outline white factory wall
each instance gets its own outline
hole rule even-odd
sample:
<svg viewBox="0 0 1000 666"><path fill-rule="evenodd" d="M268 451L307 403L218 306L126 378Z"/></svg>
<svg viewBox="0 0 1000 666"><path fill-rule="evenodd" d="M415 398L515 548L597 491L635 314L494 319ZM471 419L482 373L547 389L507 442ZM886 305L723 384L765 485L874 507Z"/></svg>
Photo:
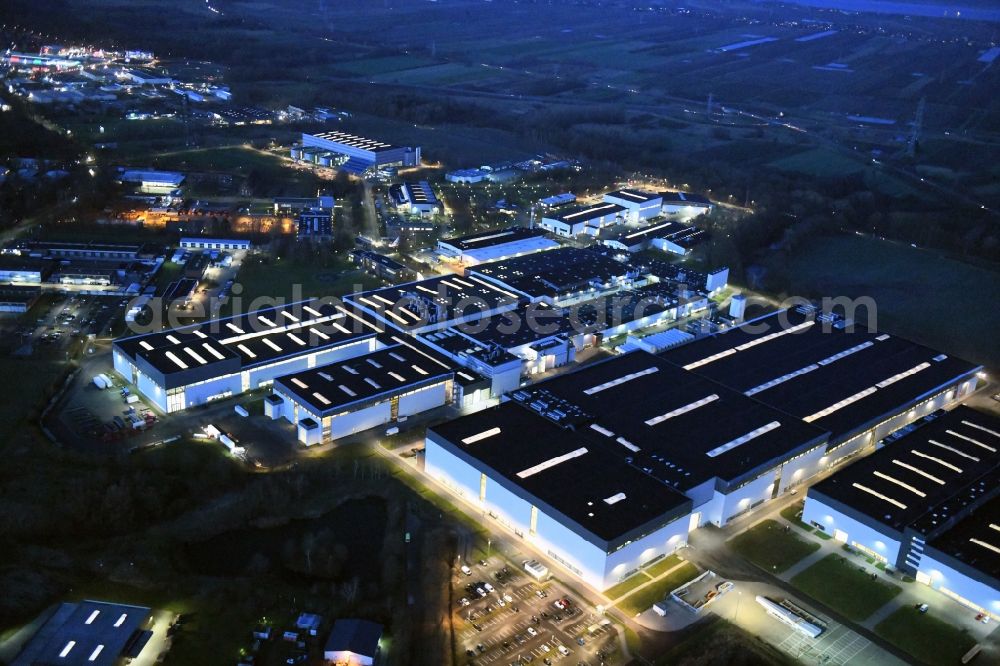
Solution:
<svg viewBox="0 0 1000 666"><path fill-rule="evenodd" d="M634 571L639 567L662 555L668 555L687 543L690 515L685 514L648 535L631 543L608 555L606 559L603 585L597 586L603 590L617 583L627 574Z"/></svg>
<svg viewBox="0 0 1000 666"><path fill-rule="evenodd" d="M720 506L722 522L723 525L733 518L770 499L777 474L773 471L768 471L752 481L727 494L717 491L716 495L721 498Z"/></svg>
<svg viewBox="0 0 1000 666"><path fill-rule="evenodd" d="M225 394L234 395L242 393L242 384L239 375L229 375L224 377L185 387L184 391L186 408L188 408L208 402L212 399L223 398Z"/></svg>
<svg viewBox="0 0 1000 666"><path fill-rule="evenodd" d="M824 443L785 462L782 467L779 487L782 494L791 488L805 481L826 467L826 444Z"/></svg>
<svg viewBox="0 0 1000 666"><path fill-rule="evenodd" d="M128 357L124 354L116 350L113 353L113 366L116 371L129 382L134 384L135 378L134 376L135 368Z"/></svg>
<svg viewBox="0 0 1000 666"><path fill-rule="evenodd" d="M336 439L387 423L391 420L391 403L387 400L364 409L346 413L332 417L330 428L330 439Z"/></svg>
<svg viewBox="0 0 1000 666"><path fill-rule="evenodd" d="M425 441L425 472L433 478L439 481L456 493L479 506L480 486L482 473L466 463L435 442L433 434L429 433Z"/></svg>
<svg viewBox="0 0 1000 666"><path fill-rule="evenodd" d="M312 446L318 444L322 441L322 428L320 427L309 429L305 428L300 422L297 427L298 437L298 441L299 441L306 446Z"/></svg>
<svg viewBox="0 0 1000 666"><path fill-rule="evenodd" d="M839 541L868 550L885 558L892 567L896 565L900 549L900 541L885 535L883 531L861 522L826 504L812 494L807 494L802 517L803 522L822 526L825 532Z"/></svg>
<svg viewBox="0 0 1000 666"><path fill-rule="evenodd" d="M538 510L535 535L530 535L530 540L539 549L572 573L597 589L604 589L610 585L605 583L605 572L607 568L608 555L603 549L587 541L563 525L554 518Z"/></svg>
<svg viewBox="0 0 1000 666"><path fill-rule="evenodd" d="M399 397L398 416L408 416L420 413L446 404L448 395L446 381L430 386Z"/></svg>
<svg viewBox="0 0 1000 666"><path fill-rule="evenodd" d="M989 613L994 620L1000 620L1000 590L983 581L962 572L948 564L943 557L937 560L930 551L923 556L916 578L918 582L924 583L976 611Z"/></svg>
<svg viewBox="0 0 1000 666"><path fill-rule="evenodd" d="M164 412L168 412L166 398L166 391L158 385L148 376L137 370L135 376L136 387L148 400L152 402ZM132 378L128 375L124 375L132 381Z"/></svg>

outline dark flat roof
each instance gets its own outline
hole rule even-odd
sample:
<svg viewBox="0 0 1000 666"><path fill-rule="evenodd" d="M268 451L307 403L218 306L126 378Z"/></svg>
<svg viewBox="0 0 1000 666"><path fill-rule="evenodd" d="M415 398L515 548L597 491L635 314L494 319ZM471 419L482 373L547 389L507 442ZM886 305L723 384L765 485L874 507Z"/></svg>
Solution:
<svg viewBox="0 0 1000 666"><path fill-rule="evenodd" d="M421 353L414 347L399 344L363 355L276 378L275 382L283 391L296 397L299 402L307 404L319 417L337 413L350 406L370 402L377 398L397 394L439 382L452 377L452 368Z"/></svg>
<svg viewBox="0 0 1000 666"><path fill-rule="evenodd" d="M939 537L929 542L929 546L954 558L992 577L994 581L1000 580L1000 495L981 506Z"/></svg>
<svg viewBox="0 0 1000 666"><path fill-rule="evenodd" d="M523 227L512 227L504 229L487 231L459 237L441 239L440 242L456 248L462 251L475 250L493 246L516 242L530 238L545 236L545 231L538 229L530 229Z"/></svg>
<svg viewBox="0 0 1000 666"><path fill-rule="evenodd" d="M712 205L708 198L698 194L680 191L666 191L660 193L664 204L681 205L708 206Z"/></svg>
<svg viewBox="0 0 1000 666"><path fill-rule="evenodd" d="M71 666L110 666L117 662L136 631L142 627L151 612L149 608L89 600L73 604L65 604L40 631L37 638L49 639L39 651L29 644L25 651L32 650L35 656L31 664L63 664Z"/></svg>
<svg viewBox="0 0 1000 666"><path fill-rule="evenodd" d="M510 398L548 415L560 401L573 405L588 416L584 420L599 427L590 427L588 433L654 476L684 491L714 477L733 483L755 476L758 469L825 441L825 431L693 373L684 371L647 352L637 351L513 392Z"/></svg>
<svg viewBox="0 0 1000 666"><path fill-rule="evenodd" d="M562 247L547 251L479 265L468 272L479 274L503 283L515 290L533 297L554 296L584 289L596 282L604 284L624 277L636 271L631 267L592 250L568 247Z"/></svg>
<svg viewBox="0 0 1000 666"><path fill-rule="evenodd" d="M840 470L810 489L844 504L898 532L909 526L926 535L940 528L948 518L982 496L981 483L992 478L990 489L995 488L1000 467L1000 420L967 407L959 406L953 410L919 423L918 427L896 439L891 439L875 453Z"/></svg>
<svg viewBox="0 0 1000 666"><path fill-rule="evenodd" d="M458 330L454 326L443 330L420 334L420 337L452 354L474 358L490 366L502 365L516 359L516 357L501 347L486 344Z"/></svg>
<svg viewBox="0 0 1000 666"><path fill-rule="evenodd" d="M859 325L851 332L842 319L803 309L783 310L663 353L665 359L829 430L835 439L848 434L882 416L907 407L911 402L940 387L975 372L978 366L888 334L866 331Z"/></svg>
<svg viewBox="0 0 1000 666"><path fill-rule="evenodd" d="M617 204L602 202L570 209L544 215L544 217L558 220L564 223L572 225L582 223L609 215L621 213L627 209Z"/></svg>
<svg viewBox="0 0 1000 666"><path fill-rule="evenodd" d="M435 323L449 321L482 312L484 307L491 309L515 307L521 296L474 275L459 276L447 275L345 296L345 300L375 312L384 313L385 317L395 325L407 330L411 330Z"/></svg>
<svg viewBox="0 0 1000 666"><path fill-rule="evenodd" d="M661 195L656 193L652 193L636 189L627 188L606 193L604 197L613 197L628 201L635 203L644 203L656 200L661 199Z"/></svg>
<svg viewBox="0 0 1000 666"><path fill-rule="evenodd" d="M691 501L683 495L632 466L581 431L566 430L518 405L508 403L503 405L433 427L432 431L449 442L456 451L474 464L489 469L537 500L538 504L549 507L574 523L584 532L610 543L661 518L667 522L682 511L689 510ZM495 430L496 434L468 443L462 441Z"/></svg>
<svg viewBox="0 0 1000 666"><path fill-rule="evenodd" d="M166 375L227 359L238 358L242 368L255 367L281 358L309 353L367 337L371 337L384 330L383 326L356 312L351 306L314 299L267 308L237 316L212 320L189 326L115 340L115 347L133 358L143 357L156 369Z"/></svg>

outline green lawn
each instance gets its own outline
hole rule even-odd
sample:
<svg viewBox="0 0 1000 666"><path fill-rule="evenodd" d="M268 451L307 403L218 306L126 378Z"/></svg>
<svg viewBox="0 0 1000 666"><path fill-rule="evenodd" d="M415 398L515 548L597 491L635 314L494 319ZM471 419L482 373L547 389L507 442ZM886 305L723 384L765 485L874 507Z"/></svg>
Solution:
<svg viewBox="0 0 1000 666"><path fill-rule="evenodd" d="M881 622L875 628L876 633L922 662L935 666L945 666L959 663L962 656L976 643L975 639L966 632L928 613L921 613L914 608L907 606L898 610Z"/></svg>
<svg viewBox="0 0 1000 666"><path fill-rule="evenodd" d="M605 590L605 594L609 599L614 600L620 598L640 585L650 581L652 579L640 571L625 580Z"/></svg>
<svg viewBox="0 0 1000 666"><path fill-rule="evenodd" d="M872 579L870 575L859 569L855 562L836 554L831 554L797 575L791 580L792 584L810 596L836 610L852 620L861 622L887 603L902 590L899 586Z"/></svg>
<svg viewBox="0 0 1000 666"><path fill-rule="evenodd" d="M243 289L238 295L243 299L242 303L245 308L255 299L262 297L287 298L314 297L332 297L380 286L380 282L363 272L358 271L350 264L341 258L309 260L299 260L287 258L268 260L257 258L248 258L241 267L236 282Z"/></svg>
<svg viewBox="0 0 1000 666"><path fill-rule="evenodd" d="M662 559L645 569L646 573L653 577L656 577L664 573L675 566L679 565L683 561L678 555L674 554L666 557Z"/></svg>
<svg viewBox="0 0 1000 666"><path fill-rule="evenodd" d="M646 610L655 603L663 599L674 589L698 576L700 572L692 563L685 562L681 567L668 576L655 582L625 598L617 606L625 614L633 616Z"/></svg>
<svg viewBox="0 0 1000 666"><path fill-rule="evenodd" d="M784 508L780 512L781 516L797 527L807 532L813 532L814 528L810 525L800 520L800 515L804 506L801 501Z"/></svg>
<svg viewBox="0 0 1000 666"><path fill-rule="evenodd" d="M773 520L765 520L729 541L731 547L758 566L773 573L781 573L819 548L819 544L809 542L803 539L797 534L786 531L783 525Z"/></svg>

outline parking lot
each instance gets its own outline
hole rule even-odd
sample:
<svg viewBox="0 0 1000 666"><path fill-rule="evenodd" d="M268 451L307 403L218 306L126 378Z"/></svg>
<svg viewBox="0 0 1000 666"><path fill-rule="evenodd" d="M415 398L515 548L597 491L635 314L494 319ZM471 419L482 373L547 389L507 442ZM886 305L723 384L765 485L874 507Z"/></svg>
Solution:
<svg viewBox="0 0 1000 666"><path fill-rule="evenodd" d="M530 663L580 665L617 664L621 658L617 633L613 626L557 581L538 582L520 570L497 557L493 557L483 563L467 563L468 574L458 569L453 580L456 602L454 622L459 651L464 654L467 664L508 666Z"/></svg>

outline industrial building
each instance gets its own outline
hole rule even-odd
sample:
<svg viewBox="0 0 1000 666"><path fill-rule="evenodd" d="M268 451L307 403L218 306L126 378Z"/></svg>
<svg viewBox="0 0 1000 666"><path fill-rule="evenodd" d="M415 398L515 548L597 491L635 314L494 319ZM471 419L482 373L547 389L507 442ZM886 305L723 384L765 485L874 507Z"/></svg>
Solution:
<svg viewBox="0 0 1000 666"><path fill-rule="evenodd" d="M677 191L660 192L662 203L662 214L688 219L711 211L714 207L710 200L706 197L692 193Z"/></svg>
<svg viewBox="0 0 1000 666"><path fill-rule="evenodd" d="M64 665L69 666L112 666L139 656L150 637L147 622L151 616L151 608L97 601L87 600L75 603L64 603L52 613L12 662L12 666Z"/></svg>
<svg viewBox="0 0 1000 666"><path fill-rule="evenodd" d="M633 189L623 189L603 194L603 202L620 205L628 212L623 216L626 222L637 224L662 215L662 198L659 194L655 194Z"/></svg>
<svg viewBox="0 0 1000 666"><path fill-rule="evenodd" d="M29 286L12 285L8 286L0 286L0 313L24 313L28 311L40 297L41 291L40 287L34 286Z"/></svg>
<svg viewBox="0 0 1000 666"><path fill-rule="evenodd" d="M594 587L603 590L686 543L688 531L706 522L720 525L778 494L792 483L798 459L823 446L826 434L819 429L667 363L650 354L636 351L511 393L512 402L429 429L425 457L427 472Z"/></svg>
<svg viewBox="0 0 1000 666"><path fill-rule="evenodd" d="M397 282L410 276L413 271L403 264L391 257L368 250L353 250L351 254L352 260L355 265L363 269L369 274L391 282Z"/></svg>
<svg viewBox="0 0 1000 666"><path fill-rule="evenodd" d="M21 256L41 257L45 258L131 260L137 260L144 249L141 245L118 243L75 242L25 240L18 240L5 246L0 253Z"/></svg>
<svg viewBox="0 0 1000 666"><path fill-rule="evenodd" d="M139 191L144 194L165 195L175 194L183 184L186 178L184 174L172 172L149 170L125 170L119 177L121 182L138 185Z"/></svg>
<svg viewBox="0 0 1000 666"><path fill-rule="evenodd" d="M366 620L356 619L339 619L335 622L324 648L324 660L337 666L372 666L379 655L383 628L380 624Z"/></svg>
<svg viewBox="0 0 1000 666"><path fill-rule="evenodd" d="M277 377L370 352L378 348L377 334L385 331L384 327L347 307L314 299L255 311L238 316L207 321L199 324L118 339L113 344L113 367L148 400L164 412L174 412L268 385Z"/></svg>
<svg viewBox="0 0 1000 666"><path fill-rule="evenodd" d="M229 250L230 251L246 251L250 249L252 244L250 240L198 237L182 237L179 243L179 247L186 249Z"/></svg>
<svg viewBox="0 0 1000 666"><path fill-rule="evenodd" d="M390 187L390 193L397 208L412 215L433 215L442 212L442 204L428 181L421 181L417 182L407 182Z"/></svg>
<svg viewBox="0 0 1000 666"><path fill-rule="evenodd" d="M360 356L303 370L276 378L273 385L273 395L281 399L271 417L281 416L297 426L298 440L307 446L336 439L371 428L399 420L450 403L453 398L454 371L449 365L411 345L395 344Z"/></svg>
<svg viewBox="0 0 1000 666"><path fill-rule="evenodd" d="M722 525L767 501L792 490L838 462L873 451L874 442L924 416L965 397L974 389L976 366L879 332L852 331L844 319L805 307L759 318L741 327L691 342L692 336L679 330L647 347L633 342L627 354L509 393L510 403L432 429L427 436L426 465L430 474L590 584L603 590L685 541L689 530L707 524ZM689 500L682 517L667 509L639 532L656 534L651 540L628 531L629 521L620 523L625 533L593 533L581 514L572 514L576 495L589 493L590 472L579 467L600 457L599 470L609 473L617 465L636 477L635 488L654 480L659 492L677 493ZM532 431L531 452L525 452L513 441ZM575 483L553 481L564 470ZM466 334L487 346L482 332ZM667 349L656 356L643 349ZM636 552L627 541L644 544ZM602 506L588 495L588 506ZM628 484L620 492L631 498ZM511 349L505 340L495 346ZM500 461L498 450L509 451ZM660 286L654 282L637 290Z"/></svg>
<svg viewBox="0 0 1000 666"><path fill-rule="evenodd" d="M575 194L567 192L558 194L543 198L538 201L538 205L544 209L550 209L571 204L576 202L577 198Z"/></svg>
<svg viewBox="0 0 1000 666"><path fill-rule="evenodd" d="M340 131L327 131L314 134L303 133L301 144L291 148L291 158L336 168L359 175L370 169L388 166L419 166L421 158L421 147L399 147L380 141L366 138Z"/></svg>
<svg viewBox="0 0 1000 666"><path fill-rule="evenodd" d="M602 239L601 243L613 249L625 252L633 253L650 248L681 255L686 255L694 247L707 239L707 232L690 225L675 221L668 221L654 224L635 230L630 230L613 237Z"/></svg>
<svg viewBox="0 0 1000 666"><path fill-rule="evenodd" d="M315 197L277 197L273 199L274 215L295 215L304 210L311 209L320 209L332 212L335 205L335 197L322 195Z"/></svg>
<svg viewBox="0 0 1000 666"><path fill-rule="evenodd" d="M345 296L346 301L390 324L412 333L441 329L460 323L472 321L515 308L521 299L520 295L475 275L461 276L442 276Z"/></svg>
<svg viewBox="0 0 1000 666"><path fill-rule="evenodd" d="M489 172L481 168L473 168L471 169L462 169L451 171L445 174L445 181L458 184L475 184L486 180Z"/></svg>
<svg viewBox="0 0 1000 666"><path fill-rule="evenodd" d="M441 256L458 262L466 266L501 260L522 255L558 248L560 244L546 237L544 231L517 227L511 227L506 229L478 233L460 237L438 240L437 253Z"/></svg>
<svg viewBox="0 0 1000 666"><path fill-rule="evenodd" d="M935 412L910 427L909 432L883 440L874 454L844 468L809 489L802 519L830 534L835 539L891 567L901 570L973 609L1000 619L1000 527L996 527L1000 506L1000 419L960 405L949 412Z"/></svg>
<svg viewBox="0 0 1000 666"><path fill-rule="evenodd" d="M47 280L54 269L54 263L43 259L4 254L0 254L0 283L21 284L40 284Z"/></svg>
<svg viewBox="0 0 1000 666"><path fill-rule="evenodd" d="M889 334L864 330L833 314L818 312L813 306L783 310L663 353L662 358L831 432L828 450L803 472L806 477L849 456L871 449L880 438L930 413L964 399L974 391L980 367Z"/></svg>
<svg viewBox="0 0 1000 666"><path fill-rule="evenodd" d="M584 234L595 236L603 229L616 223L624 221L627 209L620 205L613 203L596 203L588 206L559 211L545 211L538 223L539 227L557 235L570 238Z"/></svg>
<svg viewBox="0 0 1000 666"><path fill-rule="evenodd" d="M331 210L320 208L307 208L298 212L296 219L296 236L298 240L311 239L328 239L333 237L333 214Z"/></svg>

